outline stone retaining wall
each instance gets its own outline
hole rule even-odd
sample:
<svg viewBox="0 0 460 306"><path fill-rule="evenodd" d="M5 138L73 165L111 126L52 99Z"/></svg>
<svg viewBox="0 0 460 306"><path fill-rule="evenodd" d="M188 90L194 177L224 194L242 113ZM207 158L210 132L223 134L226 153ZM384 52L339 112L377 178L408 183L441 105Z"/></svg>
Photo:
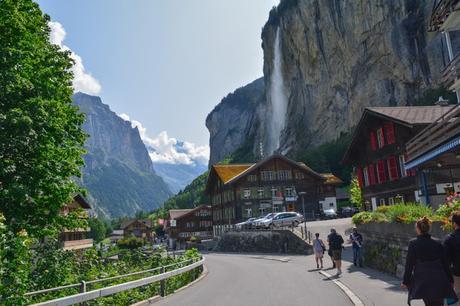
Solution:
<svg viewBox="0 0 460 306"><path fill-rule="evenodd" d="M262 253L302 254L308 255L313 253L312 247L292 232L287 230L275 230L271 231L234 231L228 232L222 235L217 244L215 251L226 252Z"/></svg>
<svg viewBox="0 0 460 306"><path fill-rule="evenodd" d="M414 224L384 223L379 223L373 222L357 226L358 230L363 236L363 252L364 262L366 266L394 275L400 278L403 276L409 240L416 237L415 228ZM440 223L433 223L432 234L433 237L444 240L448 232L442 231Z"/></svg>

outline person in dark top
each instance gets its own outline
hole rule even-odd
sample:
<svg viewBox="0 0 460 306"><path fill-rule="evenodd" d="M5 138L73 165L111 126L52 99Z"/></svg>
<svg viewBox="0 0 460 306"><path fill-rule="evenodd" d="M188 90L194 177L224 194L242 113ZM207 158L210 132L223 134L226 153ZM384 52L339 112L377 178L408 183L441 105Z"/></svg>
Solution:
<svg viewBox="0 0 460 306"><path fill-rule="evenodd" d="M403 281L401 287L409 290L408 297L408 302L409 306L412 299L423 299L426 306L442 306L445 298L448 298L456 301L458 300L452 287L453 279L449 269L442 245L439 241L432 239L429 233L431 229L431 223L428 218L424 217L416 221L416 226L417 238L413 239L409 242L408 250Z"/></svg>
<svg viewBox="0 0 460 306"><path fill-rule="evenodd" d="M444 248L446 256L447 262L450 268L453 275L454 283L454 290L459 297L460 295L460 211L452 213L451 220L454 230L446 239L444 243Z"/></svg>
<svg viewBox="0 0 460 306"><path fill-rule="evenodd" d="M354 227L350 236L350 241L352 242L353 258L354 266L357 266L358 263L361 268L363 266L362 253L362 247L363 239L362 235L358 232L356 227Z"/></svg>
<svg viewBox="0 0 460 306"><path fill-rule="evenodd" d="M336 230L333 228L329 231L332 233L328 235L328 240L329 248L332 254L332 257L334 261L337 271L336 276L338 276L342 273L341 268L341 263L342 265L341 259L342 249L344 241L341 235L337 234Z"/></svg>

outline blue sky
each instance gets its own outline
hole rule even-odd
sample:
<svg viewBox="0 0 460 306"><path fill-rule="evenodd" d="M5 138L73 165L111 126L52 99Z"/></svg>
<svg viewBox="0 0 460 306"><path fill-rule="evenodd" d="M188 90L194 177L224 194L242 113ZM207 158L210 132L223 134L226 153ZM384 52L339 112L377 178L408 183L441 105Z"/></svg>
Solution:
<svg viewBox="0 0 460 306"><path fill-rule="evenodd" d="M280 1L278 0L125 0L38 0L42 9L63 26L66 33L64 44L81 57L85 68L101 85L99 95L116 113L125 114L142 125L148 135L154 138L162 131L166 131L169 136L202 146L208 144L209 134L204 124L206 116L220 100L230 92L262 76L263 56L260 37L261 29L268 17L269 10Z"/></svg>

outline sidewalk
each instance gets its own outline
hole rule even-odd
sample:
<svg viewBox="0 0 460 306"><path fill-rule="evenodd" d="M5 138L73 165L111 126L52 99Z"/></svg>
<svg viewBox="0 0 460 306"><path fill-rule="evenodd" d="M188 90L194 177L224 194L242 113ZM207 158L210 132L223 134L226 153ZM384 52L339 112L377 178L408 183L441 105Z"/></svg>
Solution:
<svg viewBox="0 0 460 306"><path fill-rule="evenodd" d="M346 286L366 305L388 306L401 305L407 305L407 291L400 289L401 280L388 274L383 273L369 268L361 268L353 266L351 246L347 246L343 253L343 265L342 269L343 273L340 277L336 278ZM326 253L324 260L326 269L323 270L332 275L336 273L335 269L326 268L332 266L330 258ZM422 301L414 300L411 305L424 305Z"/></svg>

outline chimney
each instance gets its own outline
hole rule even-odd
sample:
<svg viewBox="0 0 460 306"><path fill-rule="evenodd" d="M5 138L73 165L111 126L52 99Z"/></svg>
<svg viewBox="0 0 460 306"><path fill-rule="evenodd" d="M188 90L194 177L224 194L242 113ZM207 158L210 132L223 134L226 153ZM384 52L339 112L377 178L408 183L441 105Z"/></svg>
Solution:
<svg viewBox="0 0 460 306"><path fill-rule="evenodd" d="M449 105L449 101L444 99L442 96L439 96L439 98L437 102L435 102L435 105L442 106L447 106Z"/></svg>

